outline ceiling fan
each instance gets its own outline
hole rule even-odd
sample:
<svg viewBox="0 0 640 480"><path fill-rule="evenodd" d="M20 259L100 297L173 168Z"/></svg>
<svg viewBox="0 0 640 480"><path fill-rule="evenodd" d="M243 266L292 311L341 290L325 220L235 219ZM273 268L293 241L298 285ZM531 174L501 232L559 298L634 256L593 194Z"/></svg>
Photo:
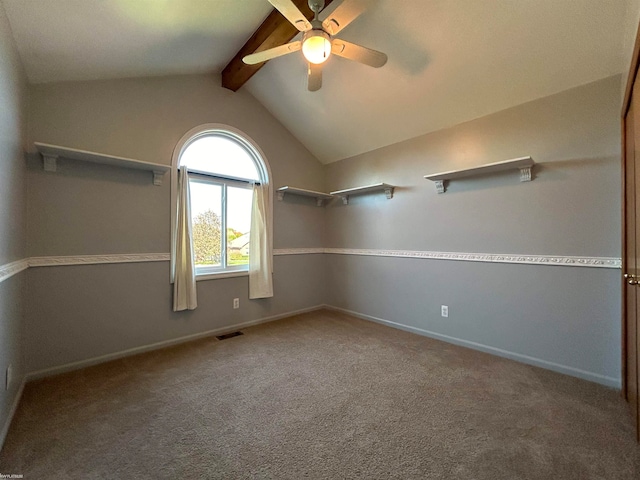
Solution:
<svg viewBox="0 0 640 480"><path fill-rule="evenodd" d="M364 9L369 2L365 0L346 0L327 18L323 21L319 20L318 16L325 6L325 0L308 0L309 7L314 13L314 18L310 23L303 14L291 0L267 0L291 23L303 34L302 40L296 41L245 56L243 62L250 65L264 62L268 60L301 50L308 63L308 91L318 91L322 85L322 65L332 54L367 65L377 68L382 67L387 61L386 54L333 37L350 24Z"/></svg>

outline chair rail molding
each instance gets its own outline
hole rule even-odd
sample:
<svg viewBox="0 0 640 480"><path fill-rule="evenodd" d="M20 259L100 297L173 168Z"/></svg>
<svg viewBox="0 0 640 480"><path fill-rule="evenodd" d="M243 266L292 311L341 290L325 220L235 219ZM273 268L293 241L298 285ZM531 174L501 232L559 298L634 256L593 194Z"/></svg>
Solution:
<svg viewBox="0 0 640 480"><path fill-rule="evenodd" d="M428 260L441 260L552 266L622 269L622 258L612 257L505 254L401 250L339 248L311 247L309 248L286 248L273 250L273 256L305 255L326 254L410 258ZM71 256L41 256L22 259L0 266L0 282L6 280L30 267L46 267L86 265L130 263L170 262L170 253L138 253L132 254L81 255Z"/></svg>
<svg viewBox="0 0 640 480"><path fill-rule="evenodd" d="M170 253L143 253L141 254L116 254L94 255L66 256L49 256L31 257L29 260L29 267L35 267L60 266L85 265L119 263L136 263L147 262L170 261Z"/></svg>
<svg viewBox="0 0 640 480"><path fill-rule="evenodd" d="M622 265L621 259L614 257L561 256L550 255L502 254L455 252L423 251L399 250L355 249L345 248L325 248L325 253L330 254L373 256L395 257L423 259L501 263L580 267L607 268L620 269Z"/></svg>
<svg viewBox="0 0 640 480"><path fill-rule="evenodd" d="M274 256L296 255L319 254L324 254L326 249L322 247L315 247L311 248L299 248L277 249L273 251Z"/></svg>
<svg viewBox="0 0 640 480"><path fill-rule="evenodd" d="M0 265L0 282L1 282L25 270L29 267L29 259L22 259L4 265Z"/></svg>

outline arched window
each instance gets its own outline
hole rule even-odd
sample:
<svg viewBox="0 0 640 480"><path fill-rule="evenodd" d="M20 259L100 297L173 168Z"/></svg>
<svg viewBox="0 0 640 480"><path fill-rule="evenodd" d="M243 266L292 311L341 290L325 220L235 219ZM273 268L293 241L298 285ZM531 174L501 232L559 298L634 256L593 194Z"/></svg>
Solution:
<svg viewBox="0 0 640 480"><path fill-rule="evenodd" d="M249 262L252 215L253 191L254 185L265 185L269 183L269 169L259 148L245 135L231 127L223 125L205 125L189 131L179 143L174 154L174 165L177 170L187 169L190 194L190 212L193 255L197 279L243 274L249 270ZM177 205L175 180L173 186L173 211ZM176 218L173 214L173 225L176 229Z"/></svg>

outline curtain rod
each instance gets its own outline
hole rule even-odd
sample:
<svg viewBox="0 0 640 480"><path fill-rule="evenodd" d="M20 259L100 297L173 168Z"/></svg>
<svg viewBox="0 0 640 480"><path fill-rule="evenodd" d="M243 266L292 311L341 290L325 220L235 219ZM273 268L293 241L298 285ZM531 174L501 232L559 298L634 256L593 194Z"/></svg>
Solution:
<svg viewBox="0 0 640 480"><path fill-rule="evenodd" d="M209 172L204 172L204 171L189 169L187 166L187 172L212 178L223 180L229 180L233 181L246 183L250 184L261 185L261 182L238 177L228 176L224 176L213 174ZM178 168L179 171L181 168Z"/></svg>

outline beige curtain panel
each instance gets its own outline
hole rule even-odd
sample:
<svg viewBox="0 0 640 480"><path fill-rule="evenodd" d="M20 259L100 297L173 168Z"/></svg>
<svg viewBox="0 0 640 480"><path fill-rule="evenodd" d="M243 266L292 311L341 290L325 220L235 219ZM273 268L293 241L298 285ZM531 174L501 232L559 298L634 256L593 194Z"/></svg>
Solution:
<svg viewBox="0 0 640 480"><path fill-rule="evenodd" d="M184 168L178 171L178 198L176 226L174 275L173 311L194 310L197 306L194 252L193 252L190 195L188 171Z"/></svg>
<svg viewBox="0 0 640 480"><path fill-rule="evenodd" d="M270 217L269 219L271 197L269 185L253 185L253 200L250 235L249 274L249 298L253 299L273 297L272 266L272 247L269 233Z"/></svg>

